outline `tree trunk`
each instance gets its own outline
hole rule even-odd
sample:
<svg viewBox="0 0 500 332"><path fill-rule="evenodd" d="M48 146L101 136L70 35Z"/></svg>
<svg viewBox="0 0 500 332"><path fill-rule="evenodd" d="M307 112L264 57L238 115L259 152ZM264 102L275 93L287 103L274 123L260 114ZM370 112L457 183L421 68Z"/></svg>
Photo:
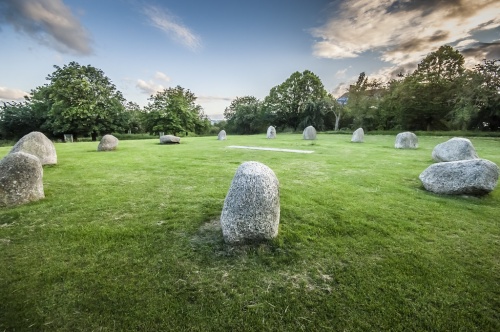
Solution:
<svg viewBox="0 0 500 332"><path fill-rule="evenodd" d="M92 141L96 141L97 139L97 134L95 131L91 133Z"/></svg>
<svg viewBox="0 0 500 332"><path fill-rule="evenodd" d="M339 113L338 117L335 113L335 129L333 130L338 131L339 129L339 123L341 116Z"/></svg>

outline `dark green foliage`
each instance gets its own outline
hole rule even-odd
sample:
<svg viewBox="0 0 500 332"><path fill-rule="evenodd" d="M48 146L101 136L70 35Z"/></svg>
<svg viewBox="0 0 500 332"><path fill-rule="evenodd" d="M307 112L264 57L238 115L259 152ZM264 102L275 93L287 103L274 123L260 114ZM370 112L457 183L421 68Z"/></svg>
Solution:
<svg viewBox="0 0 500 332"><path fill-rule="evenodd" d="M276 126L283 128L290 127L296 131L304 120L304 112L306 105L310 102L317 103L327 96L327 92L318 76L306 69L303 73L295 72L283 83L271 89L269 94L265 99L263 103L267 112L273 115L276 122ZM311 108L309 113L314 112Z"/></svg>
<svg viewBox="0 0 500 332"><path fill-rule="evenodd" d="M75 137L91 135L94 140L100 134L123 131L127 126L123 96L101 70L89 65L83 67L74 61L62 67L54 66L57 70L46 78L50 81L48 85L38 88L40 94L33 93L33 100L44 102L48 105L48 120L45 126L55 135L61 135L65 133L72 133ZM38 98L41 94L42 99Z"/></svg>
<svg viewBox="0 0 500 332"><path fill-rule="evenodd" d="M33 131L40 131L47 118L47 115L44 109L37 104L26 101L24 102L17 102L3 103L3 106L0 106L0 138L7 139L12 139L16 140Z"/></svg>
<svg viewBox="0 0 500 332"><path fill-rule="evenodd" d="M150 98L150 102L144 109L144 123L146 131L152 133L164 132L166 134L171 134L176 135L191 132L202 134L207 132L210 127L210 122L204 114L200 105L195 104L196 97L190 90L177 86L174 88L168 88L158 93Z"/></svg>

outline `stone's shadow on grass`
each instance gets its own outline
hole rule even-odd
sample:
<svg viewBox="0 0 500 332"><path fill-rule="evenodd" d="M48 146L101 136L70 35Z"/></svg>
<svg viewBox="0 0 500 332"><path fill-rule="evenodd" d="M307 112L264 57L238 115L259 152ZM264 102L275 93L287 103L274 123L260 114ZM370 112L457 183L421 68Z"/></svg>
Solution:
<svg viewBox="0 0 500 332"><path fill-rule="evenodd" d="M252 242L248 242L240 244L226 244L223 237L219 218L210 221L202 225L194 236L189 240L194 251L211 251L215 257L244 257L256 254L258 255L271 256L284 252L273 240L266 241Z"/></svg>

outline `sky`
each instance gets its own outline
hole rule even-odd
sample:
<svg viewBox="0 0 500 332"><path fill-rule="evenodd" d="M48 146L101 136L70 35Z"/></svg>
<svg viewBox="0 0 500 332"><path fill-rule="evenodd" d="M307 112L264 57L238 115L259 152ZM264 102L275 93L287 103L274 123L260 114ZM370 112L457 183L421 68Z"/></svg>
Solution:
<svg viewBox="0 0 500 332"><path fill-rule="evenodd" d="M451 45L463 54L470 68L486 59L500 59L500 0L254 0L250 1L220 0L0 0L0 101L21 101L32 89L47 83L46 77L55 71L54 64L61 67L72 61L93 66L103 71L127 100L145 106L152 94L169 87L181 86L192 91L208 116L213 119L221 119L225 108L237 97L252 96L262 100L268 95L271 88L282 83L296 71L310 70L320 78L328 92L339 98L363 71L369 77L386 81L398 73L411 73L426 55L444 45Z"/></svg>

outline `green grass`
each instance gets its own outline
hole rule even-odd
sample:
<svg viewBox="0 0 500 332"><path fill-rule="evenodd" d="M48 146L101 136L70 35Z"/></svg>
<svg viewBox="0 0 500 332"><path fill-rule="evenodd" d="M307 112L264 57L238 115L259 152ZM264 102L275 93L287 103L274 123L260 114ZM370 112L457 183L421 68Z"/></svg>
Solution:
<svg viewBox="0 0 500 332"><path fill-rule="evenodd" d="M432 148L450 137L419 137L419 150L394 150L394 136L366 136L363 144L350 143L350 136L320 134L315 142L301 140L301 135L281 134L273 141L261 136L228 136L228 141L217 141L215 137L183 138L180 145L159 145L157 140L120 141L119 150L112 152L96 152L97 142L57 143L58 165L44 168L45 200L0 211L0 331L380 331L500 331L500 189L482 198L437 196L424 190L417 176L430 165ZM265 244L233 247L224 244L218 222L224 199L238 165L249 160L262 162L274 170L280 182L281 218L278 239ZM492 138L471 138L479 155L500 165L500 140ZM314 150L313 155L225 148L230 145L239 145ZM0 157L9 152L10 147L0 147Z"/></svg>

